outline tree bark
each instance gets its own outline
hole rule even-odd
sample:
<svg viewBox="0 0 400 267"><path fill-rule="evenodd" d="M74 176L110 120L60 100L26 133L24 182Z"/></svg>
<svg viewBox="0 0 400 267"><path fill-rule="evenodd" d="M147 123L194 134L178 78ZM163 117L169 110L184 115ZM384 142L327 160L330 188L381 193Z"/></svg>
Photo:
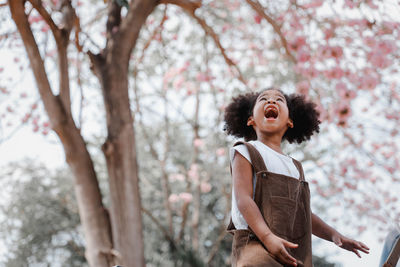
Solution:
<svg viewBox="0 0 400 267"><path fill-rule="evenodd" d="M65 150L66 160L70 167L74 176L74 182L80 217L83 226L86 243L86 258L91 266L108 267L112 264L111 252L112 248L112 244L109 219L106 211L103 206L98 182L91 158L87 150L84 140L76 126L69 110L71 108L64 105L70 101L63 101L60 96L55 96L52 92L46 73L43 60L41 56L28 21L24 6L25 1L21 0L13 0L9 2L11 14L21 36L28 55L39 92L53 129L59 137ZM60 70L65 73L60 73L60 77L68 77L68 69L62 59ZM61 79L61 83L60 87L68 91L70 86L63 83L69 83L69 79ZM64 52L61 56L66 58L66 47L58 51Z"/></svg>
<svg viewBox="0 0 400 267"><path fill-rule="evenodd" d="M115 62L112 64L107 64L105 58L100 55L91 55L92 62L94 62L95 71L100 80L102 87L104 103L106 108L108 137L102 148L105 155L109 177L109 181L111 205L111 218L114 249L118 252L117 263L124 266L144 266L144 252L142 228L141 205L139 190L138 168L135 147L135 139L133 125L133 119L131 113L129 100L127 74L128 68L115 67Z"/></svg>
<svg viewBox="0 0 400 267"><path fill-rule="evenodd" d="M127 16L121 21L119 10L115 2L110 2L107 43L105 50L101 54L95 55L88 53L93 65L93 69L101 84L106 113L108 137L102 148L105 156L108 170L111 204L111 214L112 232L114 249L118 252L119 257L116 262L124 267L137 266L145 266L144 255L144 248L142 228L141 205L139 186L138 169L133 121L129 100L128 81L129 58L138 38L140 30L146 19L158 3L154 1L135 1L131 3Z"/></svg>

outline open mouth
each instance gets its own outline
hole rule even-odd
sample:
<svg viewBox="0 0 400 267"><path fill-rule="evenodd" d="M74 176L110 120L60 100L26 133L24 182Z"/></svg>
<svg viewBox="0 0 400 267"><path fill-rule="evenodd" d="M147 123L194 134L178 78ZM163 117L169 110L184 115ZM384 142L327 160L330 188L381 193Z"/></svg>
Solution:
<svg viewBox="0 0 400 267"><path fill-rule="evenodd" d="M275 107L271 106L267 107L264 111L264 116L268 119L276 119L278 116L278 111Z"/></svg>

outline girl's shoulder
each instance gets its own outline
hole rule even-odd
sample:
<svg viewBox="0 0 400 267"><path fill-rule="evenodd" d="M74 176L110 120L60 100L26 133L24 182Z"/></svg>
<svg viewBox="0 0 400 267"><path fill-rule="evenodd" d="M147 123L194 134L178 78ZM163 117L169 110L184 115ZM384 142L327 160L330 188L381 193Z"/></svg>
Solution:
<svg viewBox="0 0 400 267"><path fill-rule="evenodd" d="M232 164L236 152L240 154L245 158L251 163L250 154L245 144L244 143L236 142L230 149L230 160ZM249 141L246 143L248 143L254 146L257 150L259 149L257 146L257 141Z"/></svg>

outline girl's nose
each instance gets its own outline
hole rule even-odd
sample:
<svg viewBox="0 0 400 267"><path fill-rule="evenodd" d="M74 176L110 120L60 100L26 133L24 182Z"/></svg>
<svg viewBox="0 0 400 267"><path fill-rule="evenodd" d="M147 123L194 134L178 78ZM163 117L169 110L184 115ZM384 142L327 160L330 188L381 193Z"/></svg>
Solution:
<svg viewBox="0 0 400 267"><path fill-rule="evenodd" d="M272 104L276 104L276 101L272 99L270 99L266 101L268 102L266 103Z"/></svg>

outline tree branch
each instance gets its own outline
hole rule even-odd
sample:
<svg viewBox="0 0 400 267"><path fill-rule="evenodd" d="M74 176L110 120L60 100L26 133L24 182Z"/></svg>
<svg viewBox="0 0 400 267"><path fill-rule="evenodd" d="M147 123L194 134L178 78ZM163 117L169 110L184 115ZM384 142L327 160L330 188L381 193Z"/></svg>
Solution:
<svg viewBox="0 0 400 267"><path fill-rule="evenodd" d="M60 30L51 17L51 16L43 6L41 0L28 0L32 5L38 12L49 26L55 38L55 42L60 41L61 35L60 37L61 33Z"/></svg>
<svg viewBox="0 0 400 267"><path fill-rule="evenodd" d="M157 5L159 0L138 0L134 1L131 1L128 12L125 18L123 19L119 28L119 37L113 40L118 43L118 46L114 46L113 53L117 56L116 60L118 60L121 65L128 67L129 63L130 55L132 51L135 46L141 29L147 18L152 12Z"/></svg>
<svg viewBox="0 0 400 267"><path fill-rule="evenodd" d="M121 22L121 9L122 7L114 0L108 2L108 17L106 25L106 37L107 41L106 42L106 47L109 47L110 44L113 39L114 33L116 33L117 27L119 27Z"/></svg>
<svg viewBox="0 0 400 267"><path fill-rule="evenodd" d="M165 237L170 243L175 244L175 243L174 239L170 236L168 232L162 225L151 213L151 212L146 209L142 206L141 210L147 215L148 215L151 220L156 224L164 235Z"/></svg>
<svg viewBox="0 0 400 267"><path fill-rule="evenodd" d="M195 13L198 8L201 7L201 1L177 0L160 0L160 4L173 4L179 6L198 22L198 24L202 27L206 34L210 36L214 41L216 45L219 49L225 61L229 67L233 67L236 71L239 79L243 84L247 86L247 83L244 78L238 66L230 59L226 53L225 49L222 45L217 34L215 32L206 22L205 20L197 16Z"/></svg>
<svg viewBox="0 0 400 267"><path fill-rule="evenodd" d="M44 65L44 63L39 51L37 44L34 37L26 14L25 13L24 0L10 0L9 3L11 15L17 27L25 46L30 62L33 73L43 102L48 114L53 116L49 116L54 130L59 130L61 124L66 118L65 113L56 96L52 92L50 84L48 80Z"/></svg>
<svg viewBox="0 0 400 267"><path fill-rule="evenodd" d="M71 114L70 84L69 77L67 49L69 42L69 36L71 31L74 24L74 18L76 18L75 12L69 0L63 0L60 10L63 15L63 27L59 28L54 22L50 15L43 6L41 0L28 0L32 5L38 12L49 26L53 34L57 47L58 57L59 77L59 92L60 98L65 110L69 114Z"/></svg>
<svg viewBox="0 0 400 267"><path fill-rule="evenodd" d="M288 46L287 41L283 34L281 30L281 26L277 24L275 20L265 12L265 10L261 4L257 1L250 0L246 0L247 3L261 16L271 25L280 38L282 44L288 57L289 57L292 62L296 63L296 59L295 58L291 53Z"/></svg>

